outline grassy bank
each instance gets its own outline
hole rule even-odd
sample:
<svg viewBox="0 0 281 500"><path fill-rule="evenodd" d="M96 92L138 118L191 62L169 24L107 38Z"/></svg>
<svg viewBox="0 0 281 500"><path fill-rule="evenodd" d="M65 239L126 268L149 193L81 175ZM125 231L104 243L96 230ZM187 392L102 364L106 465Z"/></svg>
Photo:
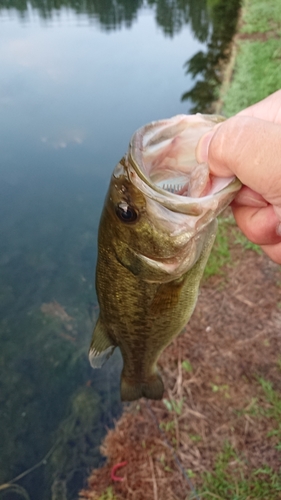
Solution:
<svg viewBox="0 0 281 500"><path fill-rule="evenodd" d="M281 87L281 2L277 0L244 0L239 29L234 41L235 46L234 49L236 54L233 74L229 85L223 97L223 111L226 116L231 116L246 107L264 98Z"/></svg>
<svg viewBox="0 0 281 500"><path fill-rule="evenodd" d="M233 52L234 56L230 64L231 75L228 75L228 83L222 91L222 113L228 117L234 115L242 109L259 101L281 88L281 4L279 0L244 0L238 30L233 42ZM200 491L202 498L215 498L219 499L234 498L238 500L255 499L281 499L281 486L280 471L277 475L266 462L261 468L249 470L246 478L243 471L244 457L226 443L224 448L217 457L213 472L205 473L202 487ZM274 414L277 426L268 432L268 437L274 434L279 436L275 449L281 450L281 399L280 394L273 391L270 382L261 379L260 382L270 403L267 415L268 419ZM252 414L258 415L267 413L255 403L251 410Z"/></svg>

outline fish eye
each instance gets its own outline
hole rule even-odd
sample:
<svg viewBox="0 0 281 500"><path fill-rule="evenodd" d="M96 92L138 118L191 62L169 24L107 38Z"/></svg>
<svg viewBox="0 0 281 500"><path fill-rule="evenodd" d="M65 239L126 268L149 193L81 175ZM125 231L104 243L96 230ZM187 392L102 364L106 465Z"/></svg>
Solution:
<svg viewBox="0 0 281 500"><path fill-rule="evenodd" d="M118 204L116 208L116 213L119 219L122 221L127 223L131 223L135 221L138 217L138 213L137 212L134 208L123 202L123 203Z"/></svg>

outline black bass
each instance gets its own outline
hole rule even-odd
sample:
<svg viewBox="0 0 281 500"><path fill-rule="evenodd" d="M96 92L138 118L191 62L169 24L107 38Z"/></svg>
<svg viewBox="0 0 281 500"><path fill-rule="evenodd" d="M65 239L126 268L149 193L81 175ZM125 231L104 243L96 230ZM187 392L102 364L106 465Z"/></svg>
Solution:
<svg viewBox="0 0 281 500"><path fill-rule="evenodd" d="M218 214L231 202L242 185L235 177L222 179L211 176L207 164L197 164L195 157L195 149L200 137L224 119L217 115L180 115L170 119L151 123L138 130L131 139L128 152L115 168L112 176L99 227L96 287L100 309L100 313L93 334L89 355L92 367L100 368L116 347L120 348L124 362L121 383L121 399L130 401L143 397L153 399L161 399L165 390L156 365L159 355L183 329L193 312L197 299L199 284L216 235Z"/></svg>

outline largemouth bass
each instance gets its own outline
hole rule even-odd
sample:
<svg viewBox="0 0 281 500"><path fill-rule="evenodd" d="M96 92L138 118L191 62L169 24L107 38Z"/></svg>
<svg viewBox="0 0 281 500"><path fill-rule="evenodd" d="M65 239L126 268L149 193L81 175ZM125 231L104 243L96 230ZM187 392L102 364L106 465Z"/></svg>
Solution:
<svg viewBox="0 0 281 500"><path fill-rule="evenodd" d="M94 330L89 355L91 365L95 368L101 367L117 345L120 349L124 361L121 382L121 399L131 401L139 398L162 399L164 386L157 370L157 359L166 346L181 332L192 314L196 303L200 281L214 241L217 229L217 215L230 203L241 186L235 177L224 179L211 177L207 164L197 164L195 157L195 149L200 137L224 118L218 116L197 114L192 116L180 115L170 119L151 123L138 130L132 137L128 152L118 164L113 173L100 222L98 241L98 258L96 274L96 287L100 309L99 317Z"/></svg>

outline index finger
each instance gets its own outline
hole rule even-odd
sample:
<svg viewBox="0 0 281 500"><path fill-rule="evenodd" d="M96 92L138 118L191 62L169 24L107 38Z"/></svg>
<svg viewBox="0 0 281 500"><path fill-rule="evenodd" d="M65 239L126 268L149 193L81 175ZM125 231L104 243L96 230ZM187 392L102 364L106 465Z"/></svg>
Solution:
<svg viewBox="0 0 281 500"><path fill-rule="evenodd" d="M203 136L198 143L196 152L198 163L208 162L210 170L214 175L221 177L229 177L234 174L239 178L241 182L263 197L268 202L274 205L281 206L281 167L280 163L281 153L281 126L274 123L252 117L242 116L235 116L221 123L212 133L212 137ZM204 143L206 139L209 144Z"/></svg>

